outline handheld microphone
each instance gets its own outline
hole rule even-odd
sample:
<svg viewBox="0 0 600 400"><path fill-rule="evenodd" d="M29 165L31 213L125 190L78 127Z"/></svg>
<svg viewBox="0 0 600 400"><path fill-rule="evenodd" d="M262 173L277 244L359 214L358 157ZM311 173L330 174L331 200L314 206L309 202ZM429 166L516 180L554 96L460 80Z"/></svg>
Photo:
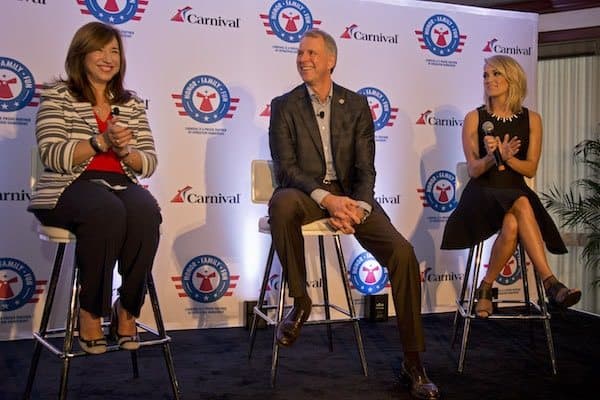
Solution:
<svg viewBox="0 0 600 400"><path fill-rule="evenodd" d="M322 119L324 118L325 114L325 112L324 111L320 111L317 115Z"/></svg>
<svg viewBox="0 0 600 400"><path fill-rule="evenodd" d="M496 166L497 166L499 171L501 171L505 170L504 162L503 161L499 150L497 146L496 148L493 152L494 161ZM497 136L493 134L494 126L492 122L490 121L486 121L482 124L482 128L485 134L488 135Z"/></svg>
<svg viewBox="0 0 600 400"><path fill-rule="evenodd" d="M115 116L119 116L120 114L120 110L119 108L115 106L112 110L112 114Z"/></svg>

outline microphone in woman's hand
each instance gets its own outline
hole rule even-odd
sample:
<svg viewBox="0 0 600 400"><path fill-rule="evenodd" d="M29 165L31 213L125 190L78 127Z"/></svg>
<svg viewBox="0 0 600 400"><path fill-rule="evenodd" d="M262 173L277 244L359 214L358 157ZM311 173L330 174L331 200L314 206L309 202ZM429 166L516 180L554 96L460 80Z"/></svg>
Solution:
<svg viewBox="0 0 600 400"><path fill-rule="evenodd" d="M116 107L116 106L112 108L112 116L117 117L120 115L120 111L119 107ZM124 122L118 121L115 124L115 125L126 128L128 126Z"/></svg>
<svg viewBox="0 0 600 400"><path fill-rule="evenodd" d="M499 171L501 171L505 170L504 162L503 161L498 147L496 147L496 148L493 152L494 162L495 160L495 165L497 166ZM482 124L482 128L486 135L497 136L493 134L494 128L494 124L490 121L486 121Z"/></svg>

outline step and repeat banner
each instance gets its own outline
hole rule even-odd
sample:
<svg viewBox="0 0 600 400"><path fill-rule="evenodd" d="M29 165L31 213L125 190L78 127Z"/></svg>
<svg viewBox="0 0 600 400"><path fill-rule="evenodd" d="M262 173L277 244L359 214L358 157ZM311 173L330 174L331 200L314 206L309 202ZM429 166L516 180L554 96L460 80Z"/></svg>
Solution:
<svg viewBox="0 0 600 400"><path fill-rule="evenodd" d="M413 243L421 265L423 312L451 311L463 280L466 251L441 251L439 247L445 222L455 206L455 165L463 159L460 133L465 113L483 103L482 72L484 58L497 54L513 55L527 70L531 94L536 93L537 15L414 1L300 0L4 0L0 6L0 216L3 230L0 234L0 339L28 338L39 323L56 246L37 239L35 218L25 210L29 200L30 150L35 145L34 132L41 85L64 75L64 60L72 35L81 25L96 20L115 25L123 34L127 63L126 86L144 98L159 157L157 174L143 182L159 201L164 218L161 241L153 272L167 329L244 326L244 302L257 299L271 238L258 232L258 219L266 213L266 205L251 203L250 161L269 158L268 131L270 100L301 83L294 63L300 37L310 28L324 29L336 39L340 53L333 80L368 97L375 125L377 182L376 198L388 212L398 230ZM388 293L387 271L359 246L352 236L342 238L355 303L362 314L365 294ZM65 319L73 251L70 245L51 323L59 326ZM307 239L310 293L318 302L322 285L315 242ZM343 304L344 297L332 244L327 239L329 282L334 303ZM515 294L513 263L508 263L499 281L501 293ZM280 286L278 260L267 285L272 294ZM152 322L151 307L146 303L141 319ZM530 96L526 104L535 109L535 95Z"/></svg>

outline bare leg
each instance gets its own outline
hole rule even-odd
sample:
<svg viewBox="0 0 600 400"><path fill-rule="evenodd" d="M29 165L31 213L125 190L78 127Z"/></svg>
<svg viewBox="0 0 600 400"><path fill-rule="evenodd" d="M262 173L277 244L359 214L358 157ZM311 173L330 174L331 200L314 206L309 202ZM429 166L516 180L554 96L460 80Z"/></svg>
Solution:
<svg viewBox="0 0 600 400"><path fill-rule="evenodd" d="M519 225L516 217L510 212L504 216L502 227L493 245L488 268L484 280L487 284L491 285L497 277L506 264L508 260L514 252L516 248L518 235L518 229Z"/></svg>

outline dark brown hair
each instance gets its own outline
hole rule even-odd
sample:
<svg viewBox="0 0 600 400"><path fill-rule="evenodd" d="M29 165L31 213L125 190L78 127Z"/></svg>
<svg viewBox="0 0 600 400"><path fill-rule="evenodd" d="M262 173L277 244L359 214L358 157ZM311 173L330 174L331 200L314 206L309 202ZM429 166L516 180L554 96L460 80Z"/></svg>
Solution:
<svg viewBox="0 0 600 400"><path fill-rule="evenodd" d="M114 38L117 40L120 56L120 66L119 71L111 80L107 85L105 96L114 104L121 104L131 98L131 93L123 88L123 84L126 68L126 62L123 47L123 43L119 31L115 28L109 25L98 22L91 22L79 28L74 35L68 50L65 62L65 68L67 75L66 83L72 94L80 101L87 101L95 105L96 101L92 88L87 76L85 68L85 59L86 55L93 51L100 49L108 43Z"/></svg>

